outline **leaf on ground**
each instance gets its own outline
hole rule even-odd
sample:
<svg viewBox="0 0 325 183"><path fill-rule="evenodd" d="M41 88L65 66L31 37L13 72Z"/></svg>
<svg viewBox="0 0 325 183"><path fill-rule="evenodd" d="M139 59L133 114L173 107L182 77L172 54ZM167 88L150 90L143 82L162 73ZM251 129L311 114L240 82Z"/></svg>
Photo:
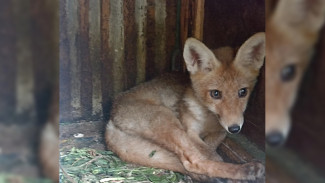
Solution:
<svg viewBox="0 0 325 183"><path fill-rule="evenodd" d="M69 182L68 176L72 179L76 180L76 182L121 182L125 183L142 182L176 183L182 183L189 179L188 177L181 174L170 171L165 170L139 166L132 164L127 163L118 158L113 152L109 151L99 151L92 149L82 149L72 148L71 150L66 152L60 153L60 163L62 167L66 173L60 170L60 182ZM151 157L155 155L156 149L150 153Z"/></svg>

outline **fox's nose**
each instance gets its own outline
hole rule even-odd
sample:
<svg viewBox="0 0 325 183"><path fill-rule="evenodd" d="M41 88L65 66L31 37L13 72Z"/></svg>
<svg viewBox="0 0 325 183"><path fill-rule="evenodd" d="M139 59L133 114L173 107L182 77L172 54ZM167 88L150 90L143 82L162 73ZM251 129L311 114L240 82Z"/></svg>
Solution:
<svg viewBox="0 0 325 183"><path fill-rule="evenodd" d="M284 140L284 135L283 137L282 133L278 132L273 132L269 134L268 134L266 138L267 143L272 146L278 146L282 144Z"/></svg>
<svg viewBox="0 0 325 183"><path fill-rule="evenodd" d="M236 125L231 125L233 126L228 127L228 131L231 133L238 133L240 130L240 126Z"/></svg>

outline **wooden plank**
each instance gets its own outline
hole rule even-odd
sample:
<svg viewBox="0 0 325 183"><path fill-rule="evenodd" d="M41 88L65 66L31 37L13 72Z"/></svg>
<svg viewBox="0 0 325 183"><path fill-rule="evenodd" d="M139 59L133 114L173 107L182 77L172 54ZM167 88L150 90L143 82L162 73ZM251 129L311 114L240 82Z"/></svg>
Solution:
<svg viewBox="0 0 325 183"><path fill-rule="evenodd" d="M58 27L59 19L57 11L59 6L59 2L50 0L35 0L30 4L31 20L31 25L32 29L31 34L31 46L33 65L33 75L35 86L33 93L34 93L38 119L41 123L45 122L47 118L47 114L49 107L50 100L53 90L54 85L58 86L59 65L58 58L59 60L59 47L58 42L59 38Z"/></svg>
<svg viewBox="0 0 325 183"><path fill-rule="evenodd" d="M81 116L81 103L80 99L81 95L80 91L81 87L81 79L80 81L81 75L80 71L81 69L81 65L79 61L78 63L78 54L77 52L78 50L76 46L77 44L77 38L79 27L78 15L78 11L79 5L78 0L70 0L65 2L67 2L66 8L67 16L67 36L69 44L69 50L70 72L70 76L71 94L70 92L71 98L71 104L72 110L70 114L73 119L82 117Z"/></svg>
<svg viewBox="0 0 325 183"><path fill-rule="evenodd" d="M31 20L30 10L30 6L29 2L25 1L21 3L16 0L13 0L14 14L14 20L16 23L17 37L16 44L17 50L16 54L17 62L16 90L16 111L18 115L24 115L35 117L36 113L34 94L33 92L35 87L34 84L34 74L31 45L31 40L30 36L31 32L31 25L29 24Z"/></svg>
<svg viewBox="0 0 325 183"><path fill-rule="evenodd" d="M227 160L234 163L242 163L249 162L255 159L263 163L265 163L265 154L264 149L260 149L256 144L249 140L246 136L239 134L234 135L230 135L228 134L227 138L224 140L218 148L218 152L222 153Z"/></svg>
<svg viewBox="0 0 325 183"><path fill-rule="evenodd" d="M298 152L292 149L286 147L280 148L275 148L267 147L266 152L266 158L267 162L266 166L267 180L270 180L270 182L287 182L285 181L292 182L325 182L324 172L322 168L317 168L311 164L308 160L298 154Z"/></svg>
<svg viewBox="0 0 325 183"><path fill-rule="evenodd" d="M197 39L202 41L203 39L203 34L204 16L204 8L205 0L195 0L193 6L194 21L193 26L193 37L195 37Z"/></svg>
<svg viewBox="0 0 325 183"><path fill-rule="evenodd" d="M145 81L146 75L146 65L147 51L146 47L147 23L146 17L147 9L147 0L136 0L135 3L135 15L137 31L137 44L136 56L137 70L136 83L138 84L144 81Z"/></svg>
<svg viewBox="0 0 325 183"><path fill-rule="evenodd" d="M190 7L190 1L188 0L181 0L181 13L180 28L181 46L182 46L181 50L183 50L184 45L187 38L190 36L189 31L189 27L191 19L190 18L190 10L189 5ZM183 64L182 70L185 72L187 71L186 66L187 65ZM184 60L182 57L182 63L184 63Z"/></svg>
<svg viewBox="0 0 325 183"><path fill-rule="evenodd" d="M125 49L124 40L124 35L123 12L123 2L125 1L115 0L110 0L110 4L109 6L110 10L109 21L111 26L109 26L109 43L110 47L109 50L109 54L112 59L113 63L112 67L113 77L114 78L112 83L114 86L113 88L114 96L125 89L126 87L124 75L125 75L125 68L124 53Z"/></svg>
<svg viewBox="0 0 325 183"><path fill-rule="evenodd" d="M124 74L125 82L125 88L128 89L134 86L135 86L136 82L137 71L136 54L137 47L135 43L137 42L137 31L135 31L135 1L125 1L123 5L124 35L124 47L125 45L124 53L124 57L125 65L124 63L125 70Z"/></svg>
<svg viewBox="0 0 325 183"><path fill-rule="evenodd" d="M147 21L146 40L146 48L147 52L146 57L146 80L152 79L155 75L155 60L154 62L155 56L155 41L156 37L155 30L156 26L155 25L155 1L153 0L147 0Z"/></svg>
<svg viewBox="0 0 325 183"><path fill-rule="evenodd" d="M13 17L12 1L0 1L0 21L2 24L0 27L0 56L1 60L0 65L0 88L1 86L0 95L0 120L11 118L15 113L16 103L15 105L16 98L16 94L15 96L16 90L16 70L17 64L16 55L16 33L13 21L8 21L8 17Z"/></svg>
<svg viewBox="0 0 325 183"><path fill-rule="evenodd" d="M112 84L113 82L113 69L112 65L113 63L112 59L109 54L110 45L109 42L109 36L110 38L109 29L110 21L109 17L110 13L110 0L101 0L101 63L102 67L101 72L102 94L102 104L104 119L108 119L110 107L112 102L114 85Z"/></svg>
<svg viewBox="0 0 325 183"><path fill-rule="evenodd" d="M76 78L80 81L80 94L81 114L82 119L89 119L92 114L92 69L90 60L89 49L89 0L78 0L78 16L79 28L77 38L77 58L80 63L80 78Z"/></svg>
<svg viewBox="0 0 325 183"><path fill-rule="evenodd" d="M100 1L89 1L89 47L90 61L92 68L92 116L99 117L101 118L103 116L102 109L102 98L101 77L101 72L100 51L101 47L100 22L101 12L100 5Z"/></svg>
<svg viewBox="0 0 325 183"><path fill-rule="evenodd" d="M181 0L181 23L180 21L181 27L180 26L181 36L181 41L183 47L184 45L186 40L189 36L189 31L190 17L189 0Z"/></svg>
<svg viewBox="0 0 325 183"><path fill-rule="evenodd" d="M232 163L239 164L250 162L258 160L259 161L265 165L265 153L258 148L257 148L255 144L250 141L243 136L238 134L236 135L228 136L220 145L217 149L218 154L223 158L224 162L228 162ZM264 183L265 181L265 177L256 180L253 182L260 183Z"/></svg>
<svg viewBox="0 0 325 183"><path fill-rule="evenodd" d="M60 35L60 49L60 57L60 91L60 121L63 120L70 120L72 107L71 109L71 101L72 101L70 93L71 93L71 88L70 61L70 56L69 58L70 49L68 35L68 25L66 8L67 4L66 0L62 0L60 4Z"/></svg>
<svg viewBox="0 0 325 183"><path fill-rule="evenodd" d="M282 166L278 164L269 158L267 156L266 161L266 179L268 183L276 183L280 182L291 183L295 183L300 182L294 177L287 174L289 173L285 171Z"/></svg>
<svg viewBox="0 0 325 183"><path fill-rule="evenodd" d="M166 15L167 17L166 8L166 1L164 0L155 0L154 5L155 3L155 37L154 44L155 50L154 61L155 65L154 67L156 75L162 74L163 73L167 71L166 48Z"/></svg>
<svg viewBox="0 0 325 183"><path fill-rule="evenodd" d="M182 54L179 46L181 42L176 42L176 34L180 34L177 31L177 6L178 0L177 1L173 0L167 0L166 3L166 41L165 39L166 45L165 47L166 51L166 62L165 69L169 71L172 67L172 62L174 58L175 63L174 64L175 68L174 69L176 70L180 68L179 66L182 61ZM176 49L178 48L179 50Z"/></svg>

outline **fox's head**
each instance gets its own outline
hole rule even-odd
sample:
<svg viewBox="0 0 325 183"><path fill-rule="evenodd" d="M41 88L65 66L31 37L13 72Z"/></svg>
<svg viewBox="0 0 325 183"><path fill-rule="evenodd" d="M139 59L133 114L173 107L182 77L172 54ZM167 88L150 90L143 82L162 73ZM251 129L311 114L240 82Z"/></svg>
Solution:
<svg viewBox="0 0 325 183"><path fill-rule="evenodd" d="M266 71L265 78L266 88L265 92L266 102L265 106L266 112L266 139L267 143L273 146L283 144L289 132L291 124L290 111L294 104L301 79L308 64L313 51L313 47L318 38L319 31L323 24L325 16L325 1L321 0L310 1L308 0L283 0L279 1L274 11L270 16L266 24Z"/></svg>
<svg viewBox="0 0 325 183"><path fill-rule="evenodd" d="M257 33L248 39L239 49L235 57L229 60L224 57L217 58L214 53L199 41L193 38L188 38L185 44L183 55L186 63L187 69L190 73L193 88L196 96L204 106L219 117L220 124L230 133L237 133L240 131L244 121L243 116L250 95L254 87L259 71L263 64L265 53L265 33Z"/></svg>

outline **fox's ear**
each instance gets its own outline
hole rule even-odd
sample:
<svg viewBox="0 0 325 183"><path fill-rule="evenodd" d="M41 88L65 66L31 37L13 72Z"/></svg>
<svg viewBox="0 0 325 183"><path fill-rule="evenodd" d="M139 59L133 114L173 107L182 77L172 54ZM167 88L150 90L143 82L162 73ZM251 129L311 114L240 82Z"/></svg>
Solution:
<svg viewBox="0 0 325 183"><path fill-rule="evenodd" d="M187 69L191 74L194 74L198 72L198 71L203 72L208 72L217 67L221 64L220 63L216 58L211 50L208 48L202 43L196 39L194 38L188 38L185 43L184 48L183 56L186 63Z"/></svg>
<svg viewBox="0 0 325 183"><path fill-rule="evenodd" d="M263 32L259 32L261 33L257 33L252 36L246 41L244 43L239 49L235 58L234 64L237 68L245 70L249 69L250 70L257 73L262 66L264 61L265 53L265 33Z"/></svg>
<svg viewBox="0 0 325 183"><path fill-rule="evenodd" d="M325 0L284 0L278 2L275 10L271 20L274 26L275 26L283 33L291 37L295 40L303 39L304 44L309 43L308 40L313 39L311 43L313 44L318 33L324 24L325 18Z"/></svg>

